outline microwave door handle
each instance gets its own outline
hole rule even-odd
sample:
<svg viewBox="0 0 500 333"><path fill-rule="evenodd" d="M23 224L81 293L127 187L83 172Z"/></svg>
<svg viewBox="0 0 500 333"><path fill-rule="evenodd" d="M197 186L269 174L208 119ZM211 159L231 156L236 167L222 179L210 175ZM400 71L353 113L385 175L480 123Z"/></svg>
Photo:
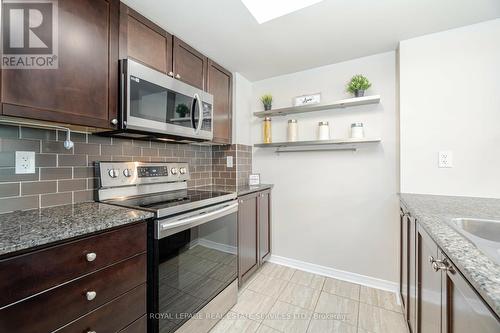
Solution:
<svg viewBox="0 0 500 333"><path fill-rule="evenodd" d="M204 115L202 102L198 94L194 93L194 98L197 102L199 109L199 116L198 125L196 129L196 130L197 135L200 131L203 123L204 118L203 120ZM194 107L193 109L193 118L194 116Z"/></svg>
<svg viewBox="0 0 500 333"><path fill-rule="evenodd" d="M186 217L174 222L169 222L169 220L159 223L158 228L158 239L163 238L175 233L179 232L178 228L183 226L187 229L210 221L230 214L238 211L238 202L232 204L224 206L224 207L205 212L201 214L193 216Z"/></svg>

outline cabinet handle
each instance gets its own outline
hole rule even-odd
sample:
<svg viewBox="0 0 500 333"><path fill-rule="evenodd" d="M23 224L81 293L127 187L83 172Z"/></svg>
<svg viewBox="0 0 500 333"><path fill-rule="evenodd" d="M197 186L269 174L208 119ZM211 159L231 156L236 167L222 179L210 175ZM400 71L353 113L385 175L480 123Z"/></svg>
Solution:
<svg viewBox="0 0 500 333"><path fill-rule="evenodd" d="M95 260L96 258L96 253L92 252L88 253L86 255L86 260L89 262L91 262Z"/></svg>
<svg viewBox="0 0 500 333"><path fill-rule="evenodd" d="M95 331L88 331L85 333L98 333Z"/></svg>
<svg viewBox="0 0 500 333"><path fill-rule="evenodd" d="M173 77L174 75L175 74L171 71L170 71L166 74L169 76Z"/></svg>
<svg viewBox="0 0 500 333"><path fill-rule="evenodd" d="M86 297L88 301L90 301L94 300L97 294L95 291L90 291L86 292Z"/></svg>
<svg viewBox="0 0 500 333"><path fill-rule="evenodd" d="M118 124L118 120L115 118L111 120L111 124L113 125L117 125Z"/></svg>
<svg viewBox="0 0 500 333"><path fill-rule="evenodd" d="M429 261L431 264L434 271L437 272L440 270L448 271L452 274L456 273L455 272L455 270L451 264L445 259L441 260L437 260L435 259L431 256L429 256Z"/></svg>
<svg viewBox="0 0 500 333"><path fill-rule="evenodd" d="M175 77L177 79L181 79L181 78L180 74L176 74Z"/></svg>

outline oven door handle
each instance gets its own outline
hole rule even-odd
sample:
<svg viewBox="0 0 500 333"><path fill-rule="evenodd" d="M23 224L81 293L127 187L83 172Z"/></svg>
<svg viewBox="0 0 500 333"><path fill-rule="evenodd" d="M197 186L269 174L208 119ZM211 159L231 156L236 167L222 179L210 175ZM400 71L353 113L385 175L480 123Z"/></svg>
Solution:
<svg viewBox="0 0 500 333"><path fill-rule="evenodd" d="M205 223L218 218L234 213L238 211L238 203L234 201L234 203L218 205L202 212L198 214L194 215L192 213L177 217L160 221L158 223L156 238L159 239L169 236L176 233Z"/></svg>

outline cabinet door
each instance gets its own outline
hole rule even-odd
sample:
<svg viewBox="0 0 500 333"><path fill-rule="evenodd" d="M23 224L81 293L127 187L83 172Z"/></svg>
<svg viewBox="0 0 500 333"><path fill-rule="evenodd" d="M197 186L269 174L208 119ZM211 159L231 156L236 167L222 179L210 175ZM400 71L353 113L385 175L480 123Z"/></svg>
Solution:
<svg viewBox="0 0 500 333"><path fill-rule="evenodd" d="M408 219L408 215L402 207L400 210L400 294L406 320L408 320L409 316L407 311L408 309L408 270L409 266L408 257L408 225L409 227Z"/></svg>
<svg viewBox="0 0 500 333"><path fill-rule="evenodd" d="M207 66L207 57L206 57L181 40L174 36L173 41L173 69L175 77L186 83L196 87L205 91L205 85Z"/></svg>
<svg viewBox="0 0 500 333"><path fill-rule="evenodd" d="M417 225L416 220L409 215L406 215L406 222L408 226L408 279L407 277L408 285L408 290L407 311L408 315L407 319L410 331L414 333L417 332L417 255L416 251L417 235Z"/></svg>
<svg viewBox="0 0 500 333"><path fill-rule="evenodd" d="M418 225L417 240L417 279L418 283L417 292L417 331L413 330L413 332L430 333L441 333L441 273L433 268L432 264L434 260L438 260L438 248L434 242L422 228Z"/></svg>
<svg viewBox="0 0 500 333"><path fill-rule="evenodd" d="M118 50L119 0L66 0L58 2L58 69L2 69L1 88L2 114L23 117L56 122L104 128L111 128L110 119L116 118L118 95Z"/></svg>
<svg viewBox="0 0 500 333"><path fill-rule="evenodd" d="M156 25L122 3L120 7L120 58L124 59L129 57L157 70L166 73L172 72L172 36Z"/></svg>
<svg viewBox="0 0 500 333"><path fill-rule="evenodd" d="M259 258L260 264L267 259L271 252L271 219L270 210L271 196L270 191L266 191L259 193L258 200L258 211L259 215L258 219L259 227Z"/></svg>
<svg viewBox="0 0 500 333"><path fill-rule="evenodd" d="M257 267L259 262L258 257L258 213L257 204L258 206L257 193L242 196L239 200L238 217L238 274L240 283L244 281Z"/></svg>
<svg viewBox="0 0 500 333"><path fill-rule="evenodd" d="M206 86L208 92L214 96L213 123L213 142L230 144L232 141L232 74L211 60L208 60L207 82Z"/></svg>
<svg viewBox="0 0 500 333"><path fill-rule="evenodd" d="M446 256L442 252L440 260L445 260L445 266L449 268L442 271L442 275L443 279L442 283L443 287L442 300L444 308L442 319L443 323L442 332L451 333L496 333L500 332L500 321L466 280Z"/></svg>

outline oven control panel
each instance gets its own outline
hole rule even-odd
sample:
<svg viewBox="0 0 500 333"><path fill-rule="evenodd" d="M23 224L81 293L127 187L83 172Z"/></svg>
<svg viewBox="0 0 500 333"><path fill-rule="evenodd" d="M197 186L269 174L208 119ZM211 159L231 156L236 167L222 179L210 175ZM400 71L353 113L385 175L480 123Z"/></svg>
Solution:
<svg viewBox="0 0 500 333"><path fill-rule="evenodd" d="M171 182L182 182L190 179L188 163L176 162L99 162L98 164L101 181L101 187L111 187L132 185L149 184Z"/></svg>

